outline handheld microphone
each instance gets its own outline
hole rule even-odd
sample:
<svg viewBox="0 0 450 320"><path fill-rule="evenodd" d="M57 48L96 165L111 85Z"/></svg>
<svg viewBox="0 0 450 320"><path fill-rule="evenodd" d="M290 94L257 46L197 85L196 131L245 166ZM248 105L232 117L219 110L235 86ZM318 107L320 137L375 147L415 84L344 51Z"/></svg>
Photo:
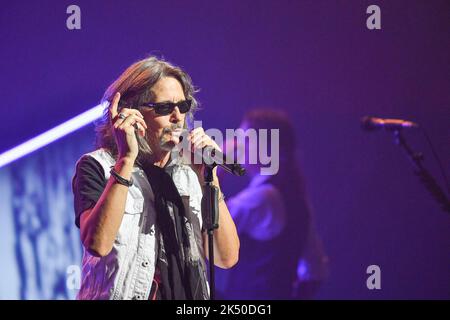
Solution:
<svg viewBox="0 0 450 320"><path fill-rule="evenodd" d="M194 152L197 156L202 158L204 163L209 164L214 164L219 166L227 172L231 173L237 176L241 176L245 174L245 170L240 164L236 163L227 163L227 156L223 153L216 149L210 146L207 146L199 150L195 150Z"/></svg>
<svg viewBox="0 0 450 320"><path fill-rule="evenodd" d="M386 119L373 117L369 116L366 116L361 119L361 124L363 129L367 131L372 131L380 129L390 130L392 131L396 130L400 130L404 128L416 128L420 126L418 124L410 121L399 119Z"/></svg>
<svg viewBox="0 0 450 320"><path fill-rule="evenodd" d="M216 165L221 167L225 171L233 174L237 176L243 176L245 173L245 169L239 164L234 162L230 163L227 160L227 156L222 152L218 150L211 146L206 146L201 149L197 149L193 151L194 155L194 158L201 159L201 161L207 165ZM182 130L179 138L181 143L183 140L183 136L188 133L188 130Z"/></svg>

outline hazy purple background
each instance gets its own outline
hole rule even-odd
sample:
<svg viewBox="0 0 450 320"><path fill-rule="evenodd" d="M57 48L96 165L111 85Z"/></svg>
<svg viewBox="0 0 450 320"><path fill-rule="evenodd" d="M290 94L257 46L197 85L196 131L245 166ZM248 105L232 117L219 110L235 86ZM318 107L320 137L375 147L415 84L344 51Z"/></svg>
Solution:
<svg viewBox="0 0 450 320"><path fill-rule="evenodd" d="M201 90L199 97L204 109L196 115L207 128L236 128L245 109L260 106L271 106L287 110L295 123L300 144L300 158L320 232L331 260L331 276L318 297L326 299L450 298L450 215L440 210L415 177L407 160L386 132L365 133L360 130L359 119L365 114L409 119L420 123L427 129L448 173L450 149L450 1L17 1L11 1L0 6L0 81L2 119L0 129L0 153L98 104L105 89L128 65L150 53L155 53L185 68ZM436 163L423 137L417 132L405 132L412 147L425 152L427 166L443 185ZM381 266L382 289L370 291L366 287L366 267L372 264ZM382 30L369 31L366 27L366 8L372 4L380 5ZM70 31L66 27L66 9L71 3L81 7L81 30Z"/></svg>

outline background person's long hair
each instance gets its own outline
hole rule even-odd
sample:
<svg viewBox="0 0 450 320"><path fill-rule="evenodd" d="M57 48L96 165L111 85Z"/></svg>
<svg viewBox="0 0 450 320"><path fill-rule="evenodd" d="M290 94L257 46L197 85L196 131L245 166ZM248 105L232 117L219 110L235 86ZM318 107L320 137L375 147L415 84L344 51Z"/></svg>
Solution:
<svg viewBox="0 0 450 320"><path fill-rule="evenodd" d="M287 272L291 274L286 279L284 285L285 290L289 290L288 286L296 279L296 269L298 260L304 252L310 230L311 218L311 210L305 188L304 180L301 173L298 163L297 154L297 141L295 131L292 123L287 114L278 110L272 109L253 109L244 116L243 120L249 128L257 129L279 129L279 169L278 173L270 177L267 182L271 184L279 191L282 196L286 213L286 228L283 233L285 238L285 243L291 244L279 249L282 250L286 260L286 266L280 266L280 272Z"/></svg>
<svg viewBox="0 0 450 320"><path fill-rule="evenodd" d="M106 148L115 159L118 152L111 126L109 110L109 104L112 100L116 92L121 92L121 97L118 110L125 107L130 108L137 108L145 103L152 102L155 98L151 90L154 85L161 79L165 77L172 77L179 81L182 87L186 99L192 100L192 105L191 109L186 116L188 121L193 121L193 115L198 107L198 103L194 96L197 91L194 87L190 76L180 68L173 65L166 61L150 56L131 65L111 84L105 92L102 101L105 105L104 113L101 119L96 122L96 148ZM139 153L135 163L141 167L145 161L152 152L146 138L136 134L139 148Z"/></svg>
<svg viewBox="0 0 450 320"><path fill-rule="evenodd" d="M285 184L292 183L296 191L297 197L306 197L305 192L304 180L298 165L297 152L297 141L295 131L292 123L287 114L279 110L267 108L260 108L256 109L253 109L245 114L241 123L246 123L248 128L251 128L256 130L263 129L267 129L269 134L271 129L279 129L279 171L269 179L274 183L279 184ZM268 141L269 143L268 149L271 150L271 141ZM272 161L275 155L271 155Z"/></svg>

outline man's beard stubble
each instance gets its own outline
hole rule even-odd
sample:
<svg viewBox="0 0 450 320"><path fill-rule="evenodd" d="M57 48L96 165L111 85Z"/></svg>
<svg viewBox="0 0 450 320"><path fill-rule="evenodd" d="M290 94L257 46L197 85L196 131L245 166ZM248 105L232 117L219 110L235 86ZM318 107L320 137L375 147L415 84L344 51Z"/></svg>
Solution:
<svg viewBox="0 0 450 320"><path fill-rule="evenodd" d="M180 122L180 124L173 124L163 129L163 130L160 137L159 138L159 145L162 150L170 151L176 146L176 142L172 141L173 135L173 131L179 129L183 130L183 126Z"/></svg>

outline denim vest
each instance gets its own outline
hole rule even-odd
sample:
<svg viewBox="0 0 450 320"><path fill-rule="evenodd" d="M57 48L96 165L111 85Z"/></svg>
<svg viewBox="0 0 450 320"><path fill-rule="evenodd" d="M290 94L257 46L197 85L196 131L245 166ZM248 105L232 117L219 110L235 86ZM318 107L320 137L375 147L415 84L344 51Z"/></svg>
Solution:
<svg viewBox="0 0 450 320"><path fill-rule="evenodd" d="M143 170L134 166L132 173L133 184L129 189L127 196L124 215L113 245L112 251L106 257L95 257L84 249L82 263L82 280L80 290L77 299L130 299L141 300L148 299L154 277L157 248L155 224L156 213L154 203L154 194ZM202 220L201 209L202 190L196 174L190 166L173 162L166 166L165 170L171 175L180 195L189 197L189 207L194 216L198 218L200 230L194 230L196 235L201 235ZM110 178L110 167L114 165L115 161L105 149L99 149L87 154L97 160L103 168L106 181ZM195 246L204 263L205 254L202 246Z"/></svg>

